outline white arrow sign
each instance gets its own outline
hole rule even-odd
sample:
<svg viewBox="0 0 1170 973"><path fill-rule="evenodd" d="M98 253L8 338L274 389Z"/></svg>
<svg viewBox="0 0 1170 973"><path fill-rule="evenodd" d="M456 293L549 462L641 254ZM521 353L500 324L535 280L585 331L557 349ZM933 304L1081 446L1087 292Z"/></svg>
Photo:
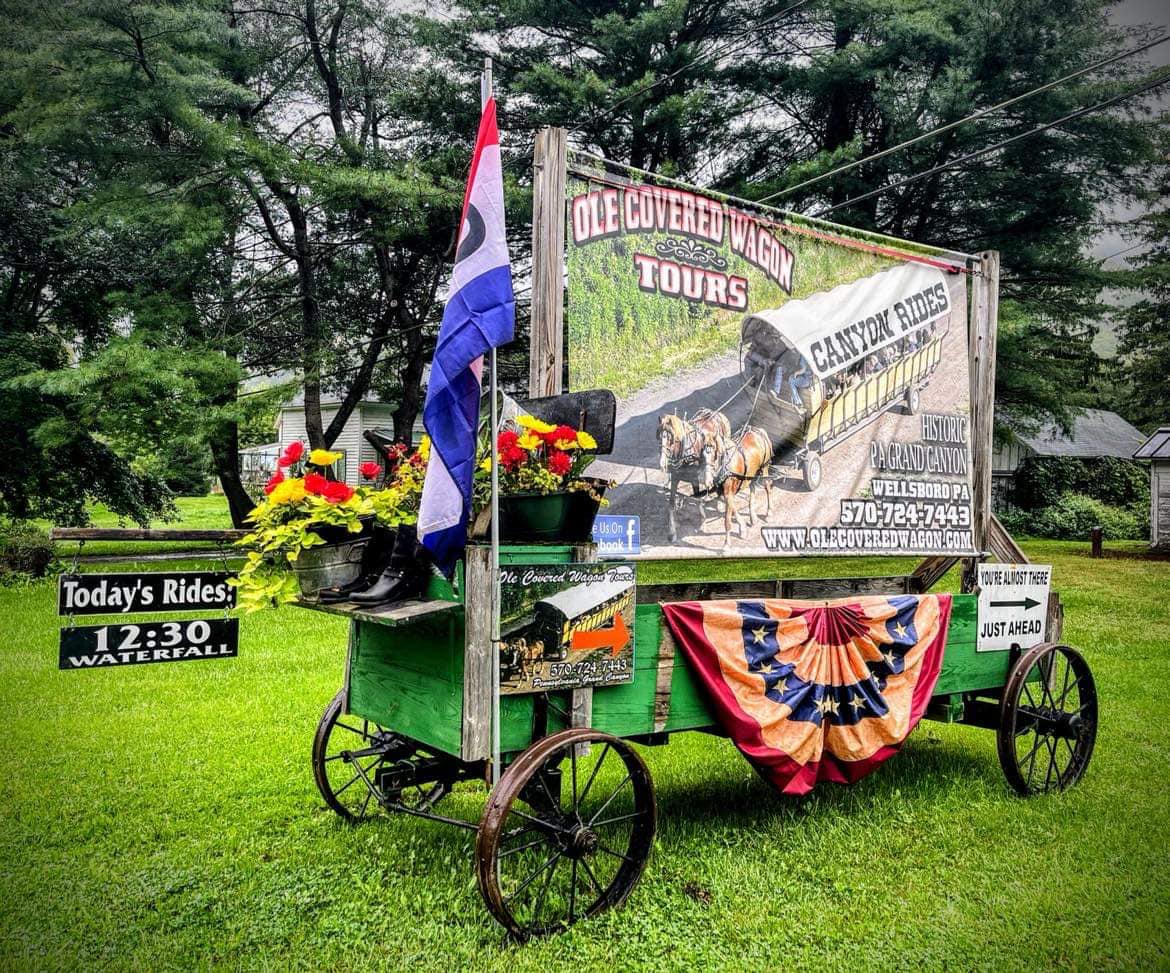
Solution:
<svg viewBox="0 0 1170 973"><path fill-rule="evenodd" d="M1051 565L1024 564L1020 565L980 564L979 571L978 627L977 651L1000 651L1010 649L1013 645L1028 648L1044 640L1051 575Z"/></svg>

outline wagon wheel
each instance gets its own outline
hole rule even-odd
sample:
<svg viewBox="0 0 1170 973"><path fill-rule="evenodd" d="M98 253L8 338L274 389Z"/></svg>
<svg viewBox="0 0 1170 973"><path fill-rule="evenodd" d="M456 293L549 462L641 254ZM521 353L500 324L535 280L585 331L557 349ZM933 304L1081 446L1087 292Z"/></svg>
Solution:
<svg viewBox="0 0 1170 973"><path fill-rule="evenodd" d="M1081 654L1068 646L1042 643L1026 651L1011 670L1003 695L1000 726L997 736L998 754L1005 776L1014 789L1023 796L1062 790L1074 784L1083 774L1092 755L1097 729L1097 695L1091 671Z"/></svg>
<svg viewBox="0 0 1170 973"><path fill-rule="evenodd" d="M822 464L819 456L814 450L809 450L801 462L801 468L805 489L809 492L815 492L819 487L822 480Z"/></svg>
<svg viewBox="0 0 1170 973"><path fill-rule="evenodd" d="M913 415L918 413L920 406L920 390L916 385L911 385L906 391L904 399L904 409L907 414Z"/></svg>
<svg viewBox="0 0 1170 973"><path fill-rule="evenodd" d="M490 912L510 933L520 938L551 933L623 903L645 869L656 828L656 806L651 776L642 760L629 744L608 734L585 728L572 728L541 739L517 758L492 792L477 834L476 855L479 886ZM578 744L590 744L588 757L580 754Z"/></svg>
<svg viewBox="0 0 1170 973"><path fill-rule="evenodd" d="M414 761L425 757L414 742L367 720L344 713L345 693L342 689L332 699L319 722L312 746L312 762L315 782L327 806L347 821L357 823L375 813L383 801L427 811L450 790L450 782L430 782L426 785L407 784L384 789L379 784L379 771L393 771L392 779L411 780Z"/></svg>

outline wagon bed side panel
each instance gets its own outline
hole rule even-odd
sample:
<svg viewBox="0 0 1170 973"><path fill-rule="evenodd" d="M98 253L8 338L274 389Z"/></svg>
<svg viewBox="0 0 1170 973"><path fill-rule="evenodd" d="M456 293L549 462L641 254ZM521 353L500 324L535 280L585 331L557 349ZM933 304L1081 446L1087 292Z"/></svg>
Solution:
<svg viewBox="0 0 1170 973"><path fill-rule="evenodd" d="M1010 665L1010 652L981 652L976 651L977 635L977 596L970 594L954 594L952 604L952 612L941 673L934 691L934 696L998 689L1005 685Z"/></svg>
<svg viewBox="0 0 1170 973"><path fill-rule="evenodd" d="M354 647L350 662L348 712L449 754L458 755L460 751L462 716L462 620L458 617L420 621L404 630L355 620Z"/></svg>
<svg viewBox="0 0 1170 973"><path fill-rule="evenodd" d="M594 690L592 727L618 736L639 736L654 733L708 728L716 725L716 719L708 704L703 690L695 681L671 638L663 639L663 618L659 604L637 604L635 623L635 674L632 682ZM665 722L656 719L656 712L665 716ZM656 703L666 703L656 711ZM662 684L660 693L660 678L669 681Z"/></svg>

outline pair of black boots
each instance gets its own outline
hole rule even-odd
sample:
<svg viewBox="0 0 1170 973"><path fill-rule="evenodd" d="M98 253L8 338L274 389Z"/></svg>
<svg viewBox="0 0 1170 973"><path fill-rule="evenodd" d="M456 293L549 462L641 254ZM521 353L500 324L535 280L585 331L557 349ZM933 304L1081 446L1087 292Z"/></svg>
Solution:
<svg viewBox="0 0 1170 973"><path fill-rule="evenodd" d="M363 553L361 572L355 581L347 585L324 589L319 594L319 600L326 603L347 602L367 607L389 604L420 596L425 589L429 572L429 555L418 541L415 525L403 525L397 528L375 527Z"/></svg>

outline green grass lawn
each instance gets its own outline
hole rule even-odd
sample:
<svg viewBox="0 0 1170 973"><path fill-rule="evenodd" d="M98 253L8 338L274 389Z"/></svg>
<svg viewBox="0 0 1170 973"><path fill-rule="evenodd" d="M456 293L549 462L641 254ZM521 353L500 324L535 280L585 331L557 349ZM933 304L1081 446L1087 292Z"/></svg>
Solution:
<svg viewBox="0 0 1170 973"><path fill-rule="evenodd" d="M481 903L472 873L471 834L412 819L381 818L351 829L323 810L311 778L308 753L316 720L341 681L346 629L341 621L293 607L244 619L239 659L82 672L57 672L53 586L0 591L0 612L13 623L0 662L0 705L5 715L5 771L0 788L0 968L207 967L403 968L459 970L970 968L1170 967L1170 697L1165 680L1170 662L1170 561L1145 558L1141 544L1110 544L1108 559L1091 561L1084 543L1025 544L1033 560L1053 563L1066 608L1065 640L1085 650L1101 695L1101 725L1095 758L1082 784L1064 794L1022 801L1008 793L988 730L923 723L896 758L854 788L825 787L806 800L779 797L760 781L727 741L699 734L678 734L668 746L642 750L657 784L661 826L647 872L626 906L551 940L509 945ZM643 565L642 580L775 572L775 563ZM890 573L891 561L786 561L784 574ZM483 809L483 789L465 784L441 809L472 821Z"/></svg>

